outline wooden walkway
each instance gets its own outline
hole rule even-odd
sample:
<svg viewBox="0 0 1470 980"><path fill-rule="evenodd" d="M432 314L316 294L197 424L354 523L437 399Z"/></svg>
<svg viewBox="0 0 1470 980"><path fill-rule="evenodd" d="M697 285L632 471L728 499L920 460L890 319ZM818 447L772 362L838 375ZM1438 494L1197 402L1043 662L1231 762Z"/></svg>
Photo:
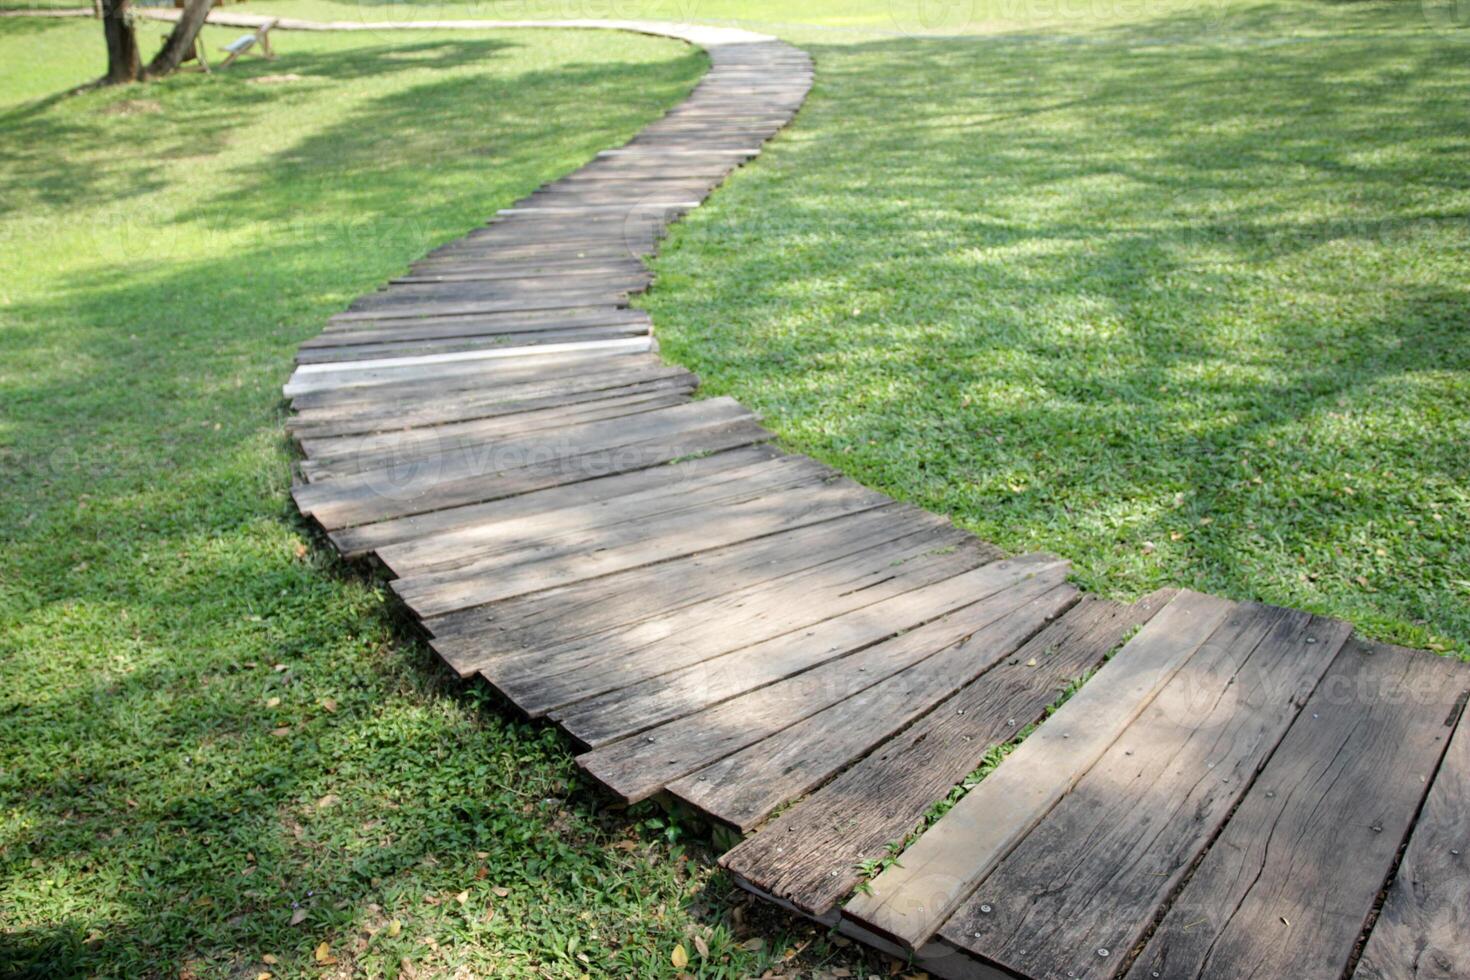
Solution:
<svg viewBox="0 0 1470 980"><path fill-rule="evenodd" d="M778 451L752 413L728 398L694 400L695 376L658 358L649 318L626 302L651 281L645 262L667 224L700 201L794 116L813 81L810 58L778 40L733 30L606 23L679 37L707 48L714 67L689 98L630 142L539 190L340 315L302 349L286 391L304 458L295 500L346 556L376 555L446 661L464 677L480 676L531 716L552 718L585 748L580 765L624 800L666 793L747 836L721 862L747 888L947 977L1470 977L1470 734L1460 720L1470 673L1458 662L1354 639L1347 625L1297 611L1165 591L1129 606L1082 595L1066 581L1067 563L1048 555L1007 556L936 517L872 492L813 460ZM940 818L932 812L997 751L1034 727L1023 743ZM1048 709L1091 673L1060 710Z"/></svg>

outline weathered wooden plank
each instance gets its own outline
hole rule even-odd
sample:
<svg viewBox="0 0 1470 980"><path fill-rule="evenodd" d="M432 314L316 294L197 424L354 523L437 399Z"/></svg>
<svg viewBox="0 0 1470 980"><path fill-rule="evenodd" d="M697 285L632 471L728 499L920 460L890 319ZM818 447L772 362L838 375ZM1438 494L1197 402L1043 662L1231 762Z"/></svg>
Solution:
<svg viewBox="0 0 1470 980"><path fill-rule="evenodd" d="M769 494L775 490L833 477L831 469L805 457L785 455L770 457L762 455L743 465L712 467L704 472L670 467L665 479L645 488L608 497L596 483L576 485L586 492L579 496L574 488L564 488L564 504L554 509L544 509L534 516L520 513L512 521L498 515L443 533L423 537L380 551L379 558L398 575L462 567L490 558L504 550L518 550L530 544L551 544L556 537L595 527L645 520Z"/></svg>
<svg viewBox="0 0 1470 980"><path fill-rule="evenodd" d="M1349 636L1348 624L1247 602L1239 606L1080 781L989 875L939 933L942 939L1005 968L1030 976L1095 975L1135 947L1186 873L1223 824Z"/></svg>
<svg viewBox="0 0 1470 980"><path fill-rule="evenodd" d="M360 321L328 327L320 334L299 346L309 349L400 342L420 342L429 340L591 327L635 324L650 325L652 321L644 311L621 307L596 306L560 310L411 319L388 317L380 321Z"/></svg>
<svg viewBox="0 0 1470 980"><path fill-rule="evenodd" d="M641 735L608 744L578 757L578 764L625 800L634 801L650 796L674 780L774 734L831 705L845 699L957 642L995 619L992 602L981 602L956 610L949 615L792 677L660 726ZM983 569L968 574L980 577Z"/></svg>
<svg viewBox="0 0 1470 980"><path fill-rule="evenodd" d="M671 614L519 654L493 657L481 669L481 675L532 715L538 715L692 665L816 623L962 573L985 563L989 551L951 542L941 547L921 538L896 541L883 568L872 566L876 553L864 554L861 561L827 562L778 585L767 583L680 609ZM788 587L801 588L802 603L791 603Z"/></svg>
<svg viewBox="0 0 1470 980"><path fill-rule="evenodd" d="M1432 783L1389 892L1353 976L1362 980L1440 980L1470 977L1470 726L1462 716ZM1453 679L1464 685L1464 670Z"/></svg>
<svg viewBox="0 0 1470 980"><path fill-rule="evenodd" d="M300 439L350 438L428 425L444 424L546 411L572 409L576 406L649 394L678 392L691 396L696 389L697 377L675 376L614 387L575 386L581 390L559 392L554 388L540 394L520 400L503 400L456 392L439 399L412 404L390 404L373 413L338 415L322 412L300 420L290 431Z"/></svg>
<svg viewBox="0 0 1470 980"><path fill-rule="evenodd" d="M1467 677L1459 664L1432 655L1353 640L1346 645L1149 940L1127 976L1146 979L1155 975L1205 977L1341 977L1411 825L1463 706Z"/></svg>
<svg viewBox="0 0 1470 980"><path fill-rule="evenodd" d="M345 311L334 316L333 320L340 323L383 319L388 316L410 319L452 315L456 316L574 308L598 305L620 306L630 292L629 288L609 286L580 289L563 288L541 292L527 289L519 295L502 298L491 297L484 299L448 299L441 301L420 297L415 302Z"/></svg>
<svg viewBox="0 0 1470 980"><path fill-rule="evenodd" d="M374 401L305 409L288 421L288 428L299 438L340 438L404 428L549 409L658 390L691 389L697 386L698 378L678 368L638 369L627 371L601 371L580 376L504 384L492 384L483 389L455 387L437 394L427 393L421 397L395 391L392 396Z"/></svg>
<svg viewBox="0 0 1470 980"><path fill-rule="evenodd" d="M463 674L473 673L493 662L569 644L605 631L632 627L709 602L746 597L763 585L808 586L807 571L823 582L836 577L857 587L877 584L911 548L914 554L956 548L966 537L941 519L904 505L892 504L874 510L671 561L424 621L438 652ZM999 557L992 549L973 548L977 563Z"/></svg>
<svg viewBox="0 0 1470 980"><path fill-rule="evenodd" d="M768 445L756 445L590 480L558 486L503 499L447 509L336 531L330 536L334 544L344 555L355 556L376 550L394 568L388 549L398 546L407 547L422 539L430 549L438 537L484 522L507 521L529 518L575 504L583 505L662 487L675 488L687 482L696 482L733 468L777 457L780 451ZM403 552L404 560L413 562L413 549Z"/></svg>
<svg viewBox="0 0 1470 980"><path fill-rule="evenodd" d="M777 681L978 602L1005 594L992 604L997 616L1057 587L1065 573L1065 563L1042 556L1027 556L998 562L901 593L753 645L743 647L570 706L551 715L587 746L597 747Z"/></svg>
<svg viewBox="0 0 1470 980"><path fill-rule="evenodd" d="M573 274L640 273L648 268L643 262L631 256L610 258L582 258L568 256L516 261L502 261L488 260L468 264L461 270L430 267L441 264L426 259L411 264L409 273L392 279L392 283L456 281L462 277L467 280L530 279L565 276Z"/></svg>
<svg viewBox="0 0 1470 980"><path fill-rule="evenodd" d="M423 340L408 340L334 347L322 347L298 350L296 364L319 364L461 352L498 348L530 347L540 344L563 344L578 341L617 339L650 336L650 325L631 322L605 326L538 330L520 334L505 333Z"/></svg>
<svg viewBox="0 0 1470 980"><path fill-rule="evenodd" d="M936 654L772 736L668 785L669 791L712 818L747 832L781 805L801 797L1009 655L1078 599L1077 589L1070 585L1040 577L1010 591L1020 602L995 605L995 618Z"/></svg>
<svg viewBox="0 0 1470 980"><path fill-rule="evenodd" d="M615 551L626 547L641 548L660 538L684 535L701 518L710 522L762 512L783 495L800 496L799 490L820 485L830 474L819 464L780 459L757 464L730 475L720 474L698 486L659 489L546 513L537 518L480 524L448 534L405 561L400 551L392 556L401 594L413 597L482 580L485 576L516 575L515 569L581 555ZM685 540L680 546L703 551L698 540ZM472 545L461 541L460 537L474 537Z"/></svg>
<svg viewBox="0 0 1470 980"><path fill-rule="evenodd" d="M302 471L312 480L348 476L389 466L405 466L428 458L459 453L483 454L483 447L493 442L508 444L533 435L552 440L567 430L593 422L630 418L643 413L689 403L690 389L648 391L629 396L579 403L562 408L421 427L403 427L391 432L352 437L353 444L339 444L323 453L304 448L312 458L302 464Z"/></svg>
<svg viewBox="0 0 1470 980"><path fill-rule="evenodd" d="M292 491L301 510L320 519L335 520L330 515L354 503L392 497L408 502L453 481L502 473L557 459L574 458L593 451L608 451L674 435L692 428L750 420L751 414L732 399L719 398L667 408L621 420L590 422L564 430L548 441L532 433L520 439L499 441L486 445L483 452L465 452L429 460L401 470L386 467L296 488ZM418 509L442 509L437 499L434 506Z"/></svg>
<svg viewBox="0 0 1470 980"><path fill-rule="evenodd" d="M723 856L720 864L755 887L812 915L826 915L860 883L859 864L884 857L890 842L900 841L918 825L926 811L979 766L991 749L1008 741L1043 714L1068 684L1102 661L1135 628L1148 620L1174 596L1164 591L1126 607L1087 596L1003 663L970 683L907 730L887 742Z"/></svg>
<svg viewBox="0 0 1470 980"><path fill-rule="evenodd" d="M639 272L620 272L594 277L583 274L574 274L550 277L461 281L456 280L426 283L390 283L379 291L358 297L347 307L350 313L374 313L369 319L400 315L408 309L447 304L478 304L483 302L521 300L548 296L587 295L622 297L644 290L652 280L652 274L646 269ZM551 308L567 308L560 305Z"/></svg>
<svg viewBox="0 0 1470 980"><path fill-rule="evenodd" d="M1223 621L1231 606L1227 601L1191 592L1181 592L1061 710L1035 732L988 777L902 854L902 864L890 867L870 883L870 891L850 901L843 912L862 926L914 950L923 945L993 867L1077 781Z"/></svg>
<svg viewBox="0 0 1470 980"><path fill-rule="evenodd" d="M508 497L551 487L655 466L697 454L713 453L765 441L771 434L752 421L738 421L696 425L654 438L610 447L591 448L580 454L532 460L515 468L450 477L429 473L437 479L420 484L396 482L377 487L371 483L354 487L348 496L337 495L313 508L311 515L326 531ZM331 486L325 483L294 488L293 494Z"/></svg>
<svg viewBox="0 0 1470 980"><path fill-rule="evenodd" d="M373 359L332 364L299 364L282 392L288 398L319 391L357 388L419 380L426 381L460 366L475 368L488 361L534 356L563 355L590 355L601 358L651 352L656 348L650 335L616 339L543 343L529 346L499 347L445 354Z"/></svg>
<svg viewBox="0 0 1470 980"><path fill-rule="evenodd" d="M668 519L632 527L619 526L573 536L553 548L534 545L446 573L430 573L397 580L392 586L406 604L421 616L438 615L555 586L667 560L878 507L889 501L882 495L851 482L809 485L789 495L764 496L699 513L678 513Z"/></svg>
<svg viewBox="0 0 1470 980"><path fill-rule="evenodd" d="M446 363L380 372L358 370L343 375L344 381L332 387L287 392L293 408L299 411L325 407L368 406L396 399L416 398L435 393L486 387L518 380L529 381L575 376L585 373L620 370L661 363L651 352L640 350L610 353L604 350L548 351L543 347L540 352L516 357L480 359L459 363Z"/></svg>

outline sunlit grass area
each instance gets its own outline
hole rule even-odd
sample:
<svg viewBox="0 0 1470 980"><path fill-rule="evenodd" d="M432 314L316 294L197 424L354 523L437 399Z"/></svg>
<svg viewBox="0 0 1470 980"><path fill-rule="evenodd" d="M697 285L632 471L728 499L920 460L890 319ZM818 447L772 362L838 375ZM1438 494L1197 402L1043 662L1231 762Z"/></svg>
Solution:
<svg viewBox="0 0 1470 980"><path fill-rule="evenodd" d="M704 57L679 44L628 35L546 32L378 37L281 36L278 61L243 60L228 72L66 98L45 98L100 71L101 30L94 22L0 21L0 65L7 66L0 131L0 518L6 530L0 585L0 976L397 975L404 959L421 975L672 975L678 945L711 976L757 975L799 943L787 921L741 923L740 904L658 811L616 812L576 774L566 742L483 703L483 692L451 680L403 627L382 584L334 564L308 537L288 502L289 462L279 391L297 343L318 331L327 316L437 243L461 235L505 204L626 137L683 95L704 69ZM55 59L51 76L27 76L21 67L38 45ZM820 964L834 949L819 939L798 962Z"/></svg>
<svg viewBox="0 0 1470 980"><path fill-rule="evenodd" d="M735 395L763 412L788 444L955 520L1012 550L1046 549L1072 559L1086 587L1128 597L1167 583L1309 609L1351 620L1377 638L1470 653L1470 36L1427 25L1417 4L1243 4L1207 24L1192 9L1069 34L807 45L818 61L818 86L794 129L679 229L660 260L651 306L668 355L701 371L710 390Z"/></svg>

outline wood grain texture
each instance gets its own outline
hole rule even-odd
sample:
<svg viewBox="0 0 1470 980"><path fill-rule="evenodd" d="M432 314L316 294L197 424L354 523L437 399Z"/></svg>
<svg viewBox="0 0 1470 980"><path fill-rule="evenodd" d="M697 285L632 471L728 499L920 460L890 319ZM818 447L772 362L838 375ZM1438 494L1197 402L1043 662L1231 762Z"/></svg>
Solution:
<svg viewBox="0 0 1470 980"><path fill-rule="evenodd" d="M437 650L460 669L475 671L518 656L526 658L609 631L628 629L678 614L700 616L706 621L719 614L714 608L696 610L701 603L759 600L759 596L785 587L814 588L813 583L846 583L850 589L871 587L893 576L893 569L916 557L941 549L959 550L964 543L962 533L933 517L900 505L889 506L650 566L425 620ZM994 549L971 545L976 565L998 556ZM648 642L663 642L680 627L666 621L662 630L653 632ZM736 621L731 629L748 629Z"/></svg>
<svg viewBox="0 0 1470 980"><path fill-rule="evenodd" d="M940 937L997 965L1032 976L1101 977L1120 966L1188 870L1226 820L1351 632L1346 624L1278 608L1242 603L1058 805L1011 851L942 929Z"/></svg>
<svg viewBox="0 0 1470 980"><path fill-rule="evenodd" d="M615 742L578 757L578 764L616 793L631 801L645 798L673 781L780 731L893 675L960 641L997 618L997 604L1016 610L1026 603L1018 596L1008 604L1013 589L987 600L959 609L948 615L786 679L629 738ZM970 574L978 576L993 565Z"/></svg>
<svg viewBox="0 0 1470 980"><path fill-rule="evenodd" d="M1078 599L1076 588L1040 577L1010 591L1017 603L994 604L995 618L932 656L768 738L668 785L669 791L707 815L746 832L780 806L802 796L1004 658Z"/></svg>
<svg viewBox="0 0 1470 980"><path fill-rule="evenodd" d="M1169 591L1126 607L1087 596L1001 664L968 684L906 730L888 741L721 857L721 864L740 878L811 915L826 915L859 884L858 864L883 857L890 842L900 841L918 825L927 809L977 768L988 752L1039 718L1067 685L1103 660L1132 630L1148 620L1173 597Z"/></svg>
<svg viewBox="0 0 1470 980"><path fill-rule="evenodd" d="M1067 567L1056 560L1028 561L1024 559L996 562L918 587L821 621L811 616L811 624L765 641L703 660L685 669L667 671L649 679L556 711L552 717L587 745L595 747L663 723L831 661L863 647L991 597L997 618L1009 616L1031 622L1020 607L1057 587Z"/></svg>
<svg viewBox="0 0 1470 980"><path fill-rule="evenodd" d="M986 549L966 546L945 535L938 540L922 535L907 537L859 556L860 560L824 562L785 581L762 583L737 592L724 592L714 599L624 628L611 629L563 643L548 644L533 653L494 659L482 668L482 676L534 716L649 680L814 624L954 576L983 564L991 558ZM801 588L804 602L790 603L788 587Z"/></svg>
<svg viewBox="0 0 1470 980"><path fill-rule="evenodd" d="M1150 939L1127 976L1150 979L1154 974L1208 978L1263 977L1337 977L1343 973L1448 742L1463 702L1466 674L1459 664L1428 654L1354 640L1344 648Z"/></svg>
<svg viewBox="0 0 1470 980"><path fill-rule="evenodd" d="M902 863L888 868L870 884L871 890L850 900L843 912L862 926L914 950L926 943L973 889L1009 851L1082 776L1224 620L1232 605L1227 601L1192 592L1181 592L1075 696L1023 743L988 777L902 854Z"/></svg>
<svg viewBox="0 0 1470 980"><path fill-rule="evenodd" d="M1462 716L1435 777L1383 907L1372 929L1354 976L1366 980L1465 980L1470 977L1470 726Z"/></svg>

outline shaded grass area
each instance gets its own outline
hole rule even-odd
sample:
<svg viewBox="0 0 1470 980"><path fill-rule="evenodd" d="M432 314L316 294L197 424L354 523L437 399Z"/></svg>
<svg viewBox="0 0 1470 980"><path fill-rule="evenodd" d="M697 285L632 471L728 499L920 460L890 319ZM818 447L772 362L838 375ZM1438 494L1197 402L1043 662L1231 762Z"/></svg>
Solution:
<svg viewBox="0 0 1470 980"><path fill-rule="evenodd" d="M819 83L794 128L679 229L657 263L658 283L648 299L667 355L701 372L709 393L730 393L763 412L788 445L834 464L862 481L942 513L1011 550L1047 549L1072 559L1084 587L1129 597L1168 583L1346 617L1377 638L1470 653L1470 170L1470 44L1401 4L1238 4L1220 28L1190 10L1062 36L813 44Z"/></svg>
<svg viewBox="0 0 1470 980"><path fill-rule="evenodd" d="M627 136L684 94L704 69L704 57L673 43L622 35L528 32L394 37L289 36L276 62L242 61L225 74L48 100L7 89L0 119L0 366L0 516L8 542L0 555L0 944L0 974L14 976L400 975L405 961L420 975L673 975L676 945L708 976L757 975L812 935L741 918L746 904L686 848L685 828L654 809L621 812L580 779L565 743L550 730L518 722L448 676L403 626L383 584L340 567L309 541L289 502L289 461L279 391L297 342L316 333L327 316L437 243L460 235L503 205ZM96 24L47 26L39 33L86 75L101 38ZM37 33L0 20L0 65ZM820 938L796 962L813 968L834 953Z"/></svg>

